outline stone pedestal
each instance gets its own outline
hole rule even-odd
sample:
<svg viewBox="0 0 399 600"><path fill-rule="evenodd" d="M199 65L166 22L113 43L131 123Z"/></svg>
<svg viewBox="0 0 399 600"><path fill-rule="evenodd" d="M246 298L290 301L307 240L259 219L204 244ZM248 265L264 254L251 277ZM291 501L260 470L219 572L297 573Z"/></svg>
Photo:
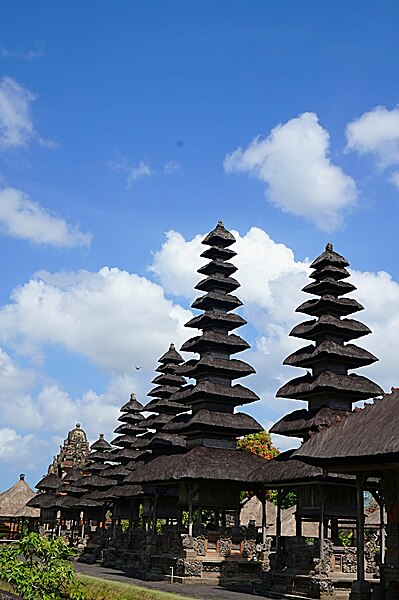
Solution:
<svg viewBox="0 0 399 600"><path fill-rule="evenodd" d="M357 580L353 582L350 596L350 600L371 600L371 588L369 582Z"/></svg>

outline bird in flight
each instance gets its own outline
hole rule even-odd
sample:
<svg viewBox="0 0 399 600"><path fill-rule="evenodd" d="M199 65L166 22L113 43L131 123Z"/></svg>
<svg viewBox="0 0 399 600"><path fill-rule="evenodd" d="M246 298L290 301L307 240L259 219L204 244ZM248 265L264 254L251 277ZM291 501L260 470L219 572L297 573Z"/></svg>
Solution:
<svg viewBox="0 0 399 600"><path fill-rule="evenodd" d="M135 365L135 369L138 370L139 370L143 367Z"/></svg>

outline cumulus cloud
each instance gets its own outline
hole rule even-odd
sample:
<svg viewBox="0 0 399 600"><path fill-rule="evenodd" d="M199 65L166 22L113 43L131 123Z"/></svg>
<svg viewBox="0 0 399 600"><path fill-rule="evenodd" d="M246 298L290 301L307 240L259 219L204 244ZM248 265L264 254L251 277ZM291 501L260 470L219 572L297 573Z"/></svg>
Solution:
<svg viewBox="0 0 399 600"><path fill-rule="evenodd" d="M92 234L83 232L76 226L70 225L64 220L52 214L38 203L34 201L26 194L15 188L0 189L0 231L9 236L28 240L34 243L50 245L57 247L89 247L91 242Z"/></svg>
<svg viewBox="0 0 399 600"><path fill-rule="evenodd" d="M373 109L365 113L358 118L348 124L346 128L347 150L355 152L361 155L371 154L375 159L377 168L382 171L391 167L399 167L399 105L390 111L384 106L378 106ZM389 179L399 190L399 171L395 171L391 175Z"/></svg>
<svg viewBox="0 0 399 600"><path fill-rule="evenodd" d="M166 175L171 175L176 173L181 170L181 166L176 161L170 161L164 164L161 169L153 169L147 161L141 161L136 165L131 164L129 160L125 157L123 157L116 160L108 161L107 165L109 169L115 172L123 174L126 178L127 188L131 188L136 181L153 176Z"/></svg>
<svg viewBox="0 0 399 600"><path fill-rule="evenodd" d="M332 231L341 225L345 212L354 205L357 195L355 181L343 172L341 168L333 164L329 156L329 134L319 123L316 113L303 113L303 114L275 127L266 138L257 137L245 149L239 148L225 157L224 166L226 172L247 172L266 184L266 197L276 206L285 212L306 218L324 231Z"/></svg>
<svg viewBox="0 0 399 600"><path fill-rule="evenodd" d="M42 460L42 454L48 447L46 441L35 438L32 434L23 435L19 435L15 429L8 427L2 427L0 430L0 464L5 464L12 468L14 472L19 469L28 470L36 468L39 466Z"/></svg>
<svg viewBox="0 0 399 600"><path fill-rule="evenodd" d="M35 128L32 115L31 105L37 97L33 92L26 88L10 77L5 77L0 80L0 150L9 150L15 148L26 148L30 142L34 140L41 145L48 147L54 147L57 145L53 141L44 139L40 137ZM33 50L26 58L30 60L35 58Z"/></svg>
<svg viewBox="0 0 399 600"><path fill-rule="evenodd" d="M23 353L29 353L34 356L45 346L55 344L86 357L95 365L106 371L124 372L131 369L134 363L152 368L155 358L165 351L165 347L173 340L178 345L185 337L183 325L192 314L165 298L162 288L143 277L113 268L103 267L98 273L86 271L54 274L43 272L32 278L29 282L13 291L12 302L0 308L0 337Z"/></svg>

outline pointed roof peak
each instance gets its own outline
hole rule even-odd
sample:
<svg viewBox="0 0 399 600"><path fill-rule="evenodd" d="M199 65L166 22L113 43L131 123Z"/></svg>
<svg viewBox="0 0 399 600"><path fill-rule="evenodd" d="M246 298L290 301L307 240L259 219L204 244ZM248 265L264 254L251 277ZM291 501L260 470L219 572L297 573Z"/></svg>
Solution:
<svg viewBox="0 0 399 600"><path fill-rule="evenodd" d="M202 240L202 244L224 248L225 248L231 245L236 241L234 236L226 229L222 221L219 219L215 228Z"/></svg>
<svg viewBox="0 0 399 600"><path fill-rule="evenodd" d="M332 252L334 250L333 245L331 242L327 242L325 246L325 251Z"/></svg>

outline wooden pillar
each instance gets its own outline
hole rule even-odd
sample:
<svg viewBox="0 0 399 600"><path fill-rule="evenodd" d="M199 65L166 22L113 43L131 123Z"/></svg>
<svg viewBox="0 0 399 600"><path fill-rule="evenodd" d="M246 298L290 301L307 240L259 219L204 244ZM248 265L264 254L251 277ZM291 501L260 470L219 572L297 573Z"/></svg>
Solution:
<svg viewBox="0 0 399 600"><path fill-rule="evenodd" d="M277 505L276 528L276 557L278 561L281 557L281 512L282 492L280 488L277 493Z"/></svg>
<svg viewBox="0 0 399 600"><path fill-rule="evenodd" d="M153 519L152 528L153 532L156 532L157 515L158 509L159 491L157 487L155 490L153 509Z"/></svg>
<svg viewBox="0 0 399 600"><path fill-rule="evenodd" d="M319 531L319 556L321 560L324 560L324 517L325 503L324 490L324 486L320 484L319 488L320 502L320 508Z"/></svg>
<svg viewBox="0 0 399 600"><path fill-rule="evenodd" d="M331 537L333 541L334 544L337 544L339 540L338 533L338 518L332 518L331 521Z"/></svg>
<svg viewBox="0 0 399 600"><path fill-rule="evenodd" d="M199 507L198 510L198 525L201 526L202 526L202 507Z"/></svg>
<svg viewBox="0 0 399 600"><path fill-rule="evenodd" d="M302 517L296 515L295 517L296 525L296 535L297 537L301 537L302 535Z"/></svg>
<svg viewBox="0 0 399 600"><path fill-rule="evenodd" d="M262 543L265 544L266 542L266 538L267 534L266 530L267 524L266 500L266 498L265 493L262 493L262 501L261 499L262 507Z"/></svg>
<svg viewBox="0 0 399 600"><path fill-rule="evenodd" d="M362 476L358 474L356 477L357 501L357 580L362 584L365 580L364 551L364 509L363 486L362 484L363 480Z"/></svg>
<svg viewBox="0 0 399 600"><path fill-rule="evenodd" d="M383 491L381 490L379 497L379 503L380 521L379 525L380 535L380 565L384 564L385 560L385 537L386 533L385 533L384 510L384 500Z"/></svg>
<svg viewBox="0 0 399 600"><path fill-rule="evenodd" d="M193 532L193 484L190 482L188 485L188 513L189 511L188 520L188 532L189 536L192 536Z"/></svg>
<svg viewBox="0 0 399 600"><path fill-rule="evenodd" d="M234 514L235 522L235 527L238 528L240 527L240 508L236 508L235 511L235 516Z"/></svg>

